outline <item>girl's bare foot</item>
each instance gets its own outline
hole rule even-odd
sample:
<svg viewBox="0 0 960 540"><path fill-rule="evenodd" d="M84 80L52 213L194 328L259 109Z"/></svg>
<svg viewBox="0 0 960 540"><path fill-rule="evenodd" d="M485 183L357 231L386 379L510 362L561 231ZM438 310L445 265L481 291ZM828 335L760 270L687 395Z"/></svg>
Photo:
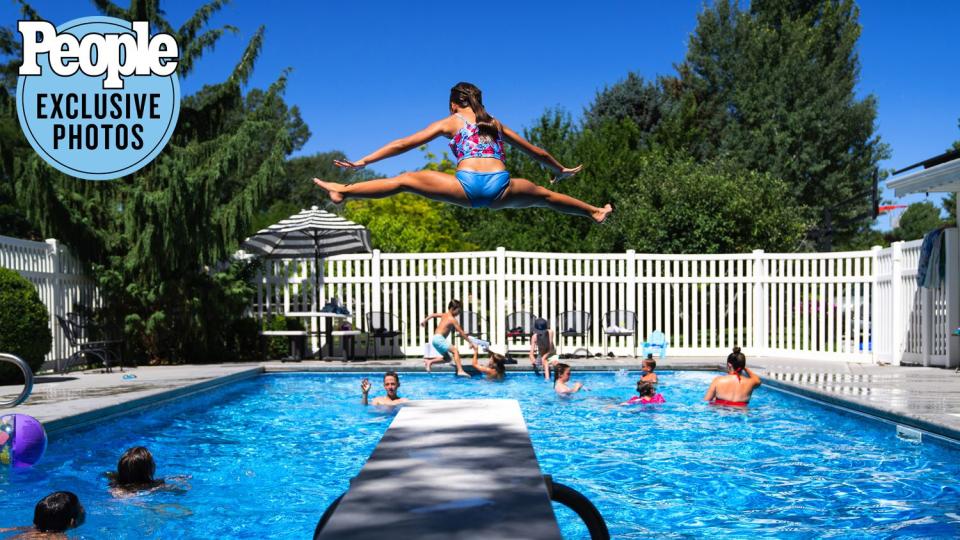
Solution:
<svg viewBox="0 0 960 540"><path fill-rule="evenodd" d="M613 208L609 203L602 208L593 213L592 216L596 223L600 224L604 222L613 210Z"/></svg>
<svg viewBox="0 0 960 540"><path fill-rule="evenodd" d="M469 378L471 377L469 374L464 371L458 371L456 376L460 376Z"/></svg>
<svg viewBox="0 0 960 540"><path fill-rule="evenodd" d="M327 191L330 199L333 203L338 204L344 200L344 195L339 190L345 185L337 183L324 181L314 177L313 182L318 186Z"/></svg>

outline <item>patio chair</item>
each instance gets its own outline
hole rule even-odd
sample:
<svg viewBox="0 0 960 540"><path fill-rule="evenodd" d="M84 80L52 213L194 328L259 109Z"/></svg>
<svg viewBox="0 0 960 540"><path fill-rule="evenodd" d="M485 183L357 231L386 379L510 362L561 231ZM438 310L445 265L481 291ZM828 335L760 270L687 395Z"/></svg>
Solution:
<svg viewBox="0 0 960 540"><path fill-rule="evenodd" d="M538 317L531 312L520 311L509 314L506 319L506 329L507 333L506 337L509 344L523 343L530 339L533 333L533 323Z"/></svg>
<svg viewBox="0 0 960 540"><path fill-rule="evenodd" d="M78 313L69 313L64 317L56 316L58 323L71 347L77 350L70 355L58 369L60 373L66 373L70 367L77 365L87 365L98 361L102 363L109 374L113 365L118 365L123 372L122 353L123 340L92 340L91 336L95 333L95 328L89 318Z"/></svg>
<svg viewBox="0 0 960 540"><path fill-rule="evenodd" d="M374 348L374 358L378 360L378 340L381 344L388 339L394 339L402 334L402 321L395 315L385 312L368 312L366 315L366 327L363 332L367 334L365 357L369 358L369 349L372 340Z"/></svg>
<svg viewBox="0 0 960 540"><path fill-rule="evenodd" d="M604 331L604 356L607 356L609 342L610 338L624 337L633 338L631 353L632 356L636 356L637 334L637 316L635 312L624 310L616 310L607 312L604 317L603 329Z"/></svg>
<svg viewBox="0 0 960 540"><path fill-rule="evenodd" d="M558 317L557 331L562 338L570 338L585 337L589 334L591 327L592 315L584 311L569 311L561 313ZM584 347L574 351L574 355L581 350L585 351L586 356L591 356L588 348ZM563 345L563 340L559 340L558 353L561 353Z"/></svg>
<svg viewBox="0 0 960 540"><path fill-rule="evenodd" d="M665 357L668 346L668 342L665 335L662 331L656 330L651 333L643 344L642 351L642 356L646 357L649 354L659 354L659 358L662 359Z"/></svg>

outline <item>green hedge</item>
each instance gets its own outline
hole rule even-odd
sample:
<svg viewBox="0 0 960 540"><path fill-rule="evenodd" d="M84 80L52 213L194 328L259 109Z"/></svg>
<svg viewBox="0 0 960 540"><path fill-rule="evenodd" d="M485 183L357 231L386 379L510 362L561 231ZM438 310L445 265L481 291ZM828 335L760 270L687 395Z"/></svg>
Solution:
<svg viewBox="0 0 960 540"><path fill-rule="evenodd" d="M40 299L35 286L16 272L8 269L0 269L0 351L18 356L27 362L36 373L52 346L52 337L49 327L49 313ZM23 377L21 371L9 363L3 362L0 366L0 384L13 384L23 382Z"/></svg>
<svg viewBox="0 0 960 540"><path fill-rule="evenodd" d="M285 358L290 355L290 338L286 336L273 336L267 338L267 355L268 359L276 359ZM297 318L288 318L280 315L276 315L265 320L264 329L271 331L284 331L291 330L298 331L304 329L301 320Z"/></svg>

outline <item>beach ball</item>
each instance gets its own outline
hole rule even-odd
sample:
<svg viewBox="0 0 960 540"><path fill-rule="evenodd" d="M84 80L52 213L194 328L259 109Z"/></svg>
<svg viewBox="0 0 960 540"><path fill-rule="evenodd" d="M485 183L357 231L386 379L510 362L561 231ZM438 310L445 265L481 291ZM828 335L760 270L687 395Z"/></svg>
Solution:
<svg viewBox="0 0 960 540"><path fill-rule="evenodd" d="M18 468L29 467L37 463L41 458L47 446L47 439L45 431L41 423L33 417L22 414L10 414L0 417L0 465L10 466Z"/></svg>

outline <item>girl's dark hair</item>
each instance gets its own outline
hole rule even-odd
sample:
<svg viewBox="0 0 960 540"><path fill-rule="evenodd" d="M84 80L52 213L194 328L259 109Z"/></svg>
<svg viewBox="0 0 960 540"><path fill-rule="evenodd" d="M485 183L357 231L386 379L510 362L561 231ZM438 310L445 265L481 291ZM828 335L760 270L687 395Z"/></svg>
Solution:
<svg viewBox="0 0 960 540"><path fill-rule="evenodd" d="M637 384L637 391L640 397L651 397L655 395L655 387L653 383L640 380Z"/></svg>
<svg viewBox="0 0 960 540"><path fill-rule="evenodd" d="M735 346L732 352L728 355L727 359L727 363L733 367L735 372L739 373L745 366L746 362L745 355L741 353L740 347Z"/></svg>
<svg viewBox="0 0 960 540"><path fill-rule="evenodd" d="M58 491L47 496L36 503L33 522L35 528L42 532L63 532L67 530L74 524L79 524L83 509L76 494L68 491Z"/></svg>
<svg viewBox="0 0 960 540"><path fill-rule="evenodd" d="M469 107L474 113L476 117L476 123L481 134L495 139L499 134L500 129L498 124L485 109L482 102L482 94L479 88L472 84L467 82L459 82L451 89L450 96L450 102L462 107Z"/></svg>
<svg viewBox="0 0 960 540"><path fill-rule="evenodd" d="M495 370L497 374L496 377L497 379L501 379L505 378L505 363L506 359L504 357L497 355L492 355Z"/></svg>
<svg viewBox="0 0 960 540"><path fill-rule="evenodd" d="M115 484L119 486L152 484L156 483L153 477L156 467L153 457L149 450L141 446L128 449L122 456L119 461L115 478Z"/></svg>
<svg viewBox="0 0 960 540"><path fill-rule="evenodd" d="M568 370L570 369L570 366L564 363L559 363L555 365L553 376L554 374L554 386L555 386L560 376Z"/></svg>

